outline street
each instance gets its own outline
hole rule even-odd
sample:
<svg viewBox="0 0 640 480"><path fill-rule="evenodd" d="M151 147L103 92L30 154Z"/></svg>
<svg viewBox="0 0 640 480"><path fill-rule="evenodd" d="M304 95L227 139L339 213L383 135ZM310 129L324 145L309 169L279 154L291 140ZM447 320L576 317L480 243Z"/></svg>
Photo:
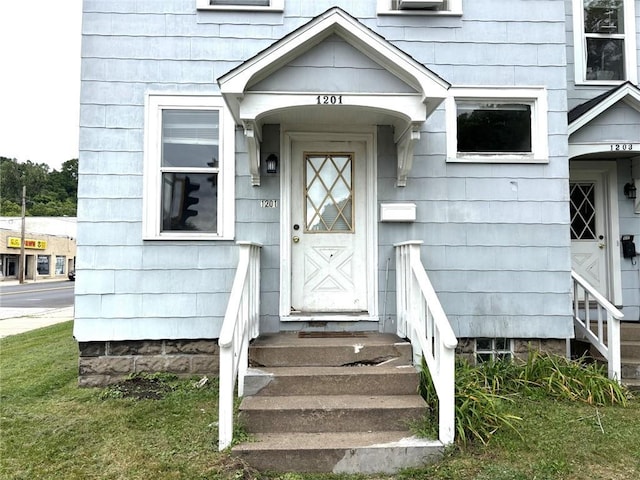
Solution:
<svg viewBox="0 0 640 480"><path fill-rule="evenodd" d="M0 307L5 308L59 308L72 306L74 302L74 287L75 283L67 280L51 281L36 283L32 283L4 285L0 284Z"/></svg>

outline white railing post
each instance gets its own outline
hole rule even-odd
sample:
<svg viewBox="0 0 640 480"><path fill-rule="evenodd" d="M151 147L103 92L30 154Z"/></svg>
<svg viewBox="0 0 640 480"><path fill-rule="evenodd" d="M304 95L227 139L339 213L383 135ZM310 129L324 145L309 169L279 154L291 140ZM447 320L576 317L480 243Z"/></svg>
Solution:
<svg viewBox="0 0 640 480"><path fill-rule="evenodd" d="M237 242L239 249L239 260L218 342L220 351L219 392L219 450L223 450L232 444L233 436L234 393L237 379L239 397L243 394L244 380L248 367L248 352L249 342L259 335L260 287L260 244L249 242Z"/></svg>
<svg viewBox="0 0 640 480"><path fill-rule="evenodd" d="M607 339L609 355L608 362L608 376L612 379L616 379L619 383L621 380L621 368L620 327L620 321L614 318L609 312L607 315Z"/></svg>
<svg viewBox="0 0 640 480"><path fill-rule="evenodd" d="M397 312L397 332L399 336L407 338L411 341L414 355L414 362L419 365L423 356L430 373L439 400L439 439L444 444L451 444L455 437L455 350L457 340L420 259L421 240L396 244Z"/></svg>
<svg viewBox="0 0 640 480"><path fill-rule="evenodd" d="M592 344L607 361L608 377L621 382L620 321L625 315L613 305L582 277L573 270L571 273L573 285L573 318L576 335ZM597 321L596 332L594 333L591 324L591 308L597 309ZM604 332L604 314L606 314L607 323L606 330L606 339Z"/></svg>

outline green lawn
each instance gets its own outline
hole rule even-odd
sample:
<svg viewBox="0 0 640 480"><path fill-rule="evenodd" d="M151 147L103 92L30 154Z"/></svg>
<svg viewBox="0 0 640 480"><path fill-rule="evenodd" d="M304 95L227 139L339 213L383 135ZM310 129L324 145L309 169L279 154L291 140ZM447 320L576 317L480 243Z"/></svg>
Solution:
<svg viewBox="0 0 640 480"><path fill-rule="evenodd" d="M212 380L200 389L194 386L195 381L178 381L162 378L161 384L171 389L159 399L122 398L122 389L81 389L76 387L77 349L69 322L0 340L0 479L246 479L255 477L255 473L217 450L217 384ZM442 462L432 467L403 473L395 478L508 480L513 479L611 480L640 478L640 400L632 399L626 407L595 407L577 403L542 400L518 400L509 407L524 420L516 425L519 433L506 429L498 432L487 447L474 446L451 450ZM276 477L289 480L319 478L318 476L289 474Z"/></svg>

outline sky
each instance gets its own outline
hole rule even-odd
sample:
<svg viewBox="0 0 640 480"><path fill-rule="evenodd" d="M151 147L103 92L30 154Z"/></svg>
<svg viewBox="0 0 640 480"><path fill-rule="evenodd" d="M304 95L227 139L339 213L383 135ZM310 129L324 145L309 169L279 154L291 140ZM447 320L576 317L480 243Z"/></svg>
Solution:
<svg viewBox="0 0 640 480"><path fill-rule="evenodd" d="M21 162L30 160L36 163L46 163L53 169L59 169L62 163L78 156L80 68L80 49L82 0L28 0L0 0L0 156L16 159Z"/></svg>

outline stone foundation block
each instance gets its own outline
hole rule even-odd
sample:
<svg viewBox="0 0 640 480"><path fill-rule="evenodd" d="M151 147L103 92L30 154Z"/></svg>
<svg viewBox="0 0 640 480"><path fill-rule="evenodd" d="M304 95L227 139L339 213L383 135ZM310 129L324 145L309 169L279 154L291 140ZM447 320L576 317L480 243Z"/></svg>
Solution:
<svg viewBox="0 0 640 480"><path fill-rule="evenodd" d="M100 357L81 357L79 360L79 373L81 377L88 375L105 375L109 376L114 375L127 375L133 371L134 363L133 357L113 357L104 356Z"/></svg>
<svg viewBox="0 0 640 480"><path fill-rule="evenodd" d="M201 354L214 354L218 356L219 348L216 340L201 339L203 340L166 340L164 353L169 355L177 353L192 354L196 355Z"/></svg>
<svg viewBox="0 0 640 480"><path fill-rule="evenodd" d="M140 356L136 358L134 370L135 373L148 372L146 373L162 372L178 374L186 374L190 373L190 360L189 356L174 356L159 355L155 356Z"/></svg>

